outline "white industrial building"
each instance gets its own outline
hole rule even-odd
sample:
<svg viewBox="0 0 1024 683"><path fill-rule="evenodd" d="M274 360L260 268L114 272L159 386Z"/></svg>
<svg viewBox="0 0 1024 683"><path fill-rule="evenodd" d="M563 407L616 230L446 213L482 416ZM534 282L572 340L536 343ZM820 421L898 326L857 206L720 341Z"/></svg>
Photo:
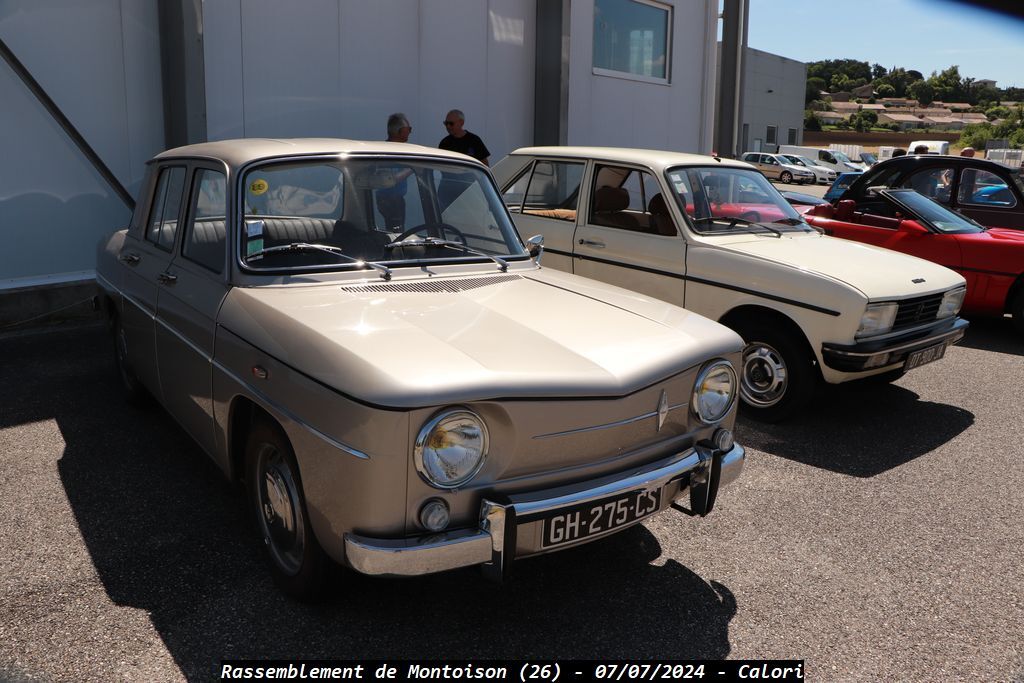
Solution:
<svg viewBox="0 0 1024 683"><path fill-rule="evenodd" d="M713 147L719 0L305 0L285 3L272 0L5 0L0 11L0 127L4 162L0 171L0 330L89 297L97 242L128 222L146 160L165 148L196 141L244 137L326 136L383 140L387 115L404 111L414 124L410 142L434 147L444 135L442 120L449 108L464 110L467 128L483 137L495 161L516 147L534 144L589 144L709 152Z"/></svg>

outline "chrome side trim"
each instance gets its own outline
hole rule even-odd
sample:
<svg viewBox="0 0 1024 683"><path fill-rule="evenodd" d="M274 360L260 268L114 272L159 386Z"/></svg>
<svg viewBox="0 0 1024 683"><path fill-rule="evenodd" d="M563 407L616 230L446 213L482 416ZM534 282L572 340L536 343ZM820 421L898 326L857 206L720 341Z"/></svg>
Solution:
<svg viewBox="0 0 1024 683"><path fill-rule="evenodd" d="M273 400L244 380L217 360L212 360L212 366L248 390L261 401L317 437L338 449L361 459L369 460L370 456L363 452L333 438L305 422L288 409Z"/></svg>
<svg viewBox="0 0 1024 683"><path fill-rule="evenodd" d="M658 409L650 412L634 417L610 423L545 434L533 436L532 439L543 439L559 437L574 434L602 430L625 425L652 418L657 418L659 414ZM667 412L687 407L687 403L673 405L669 407Z"/></svg>

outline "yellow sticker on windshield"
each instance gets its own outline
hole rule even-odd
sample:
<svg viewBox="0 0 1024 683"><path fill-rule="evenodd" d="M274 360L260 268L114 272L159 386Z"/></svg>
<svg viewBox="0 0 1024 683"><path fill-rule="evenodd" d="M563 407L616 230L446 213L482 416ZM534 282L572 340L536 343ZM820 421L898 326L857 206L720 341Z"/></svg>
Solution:
<svg viewBox="0 0 1024 683"><path fill-rule="evenodd" d="M264 193L268 190L268 183L263 179L257 179L252 182L249 187L250 193L254 195L260 195Z"/></svg>

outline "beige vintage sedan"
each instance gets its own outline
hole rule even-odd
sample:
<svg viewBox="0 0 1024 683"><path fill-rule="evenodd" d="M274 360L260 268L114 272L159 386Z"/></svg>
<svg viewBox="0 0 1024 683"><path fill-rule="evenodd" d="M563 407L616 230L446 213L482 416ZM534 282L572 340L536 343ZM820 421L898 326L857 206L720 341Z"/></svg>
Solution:
<svg viewBox="0 0 1024 683"><path fill-rule="evenodd" d="M774 422L794 415L810 402L822 381L834 384L869 378L884 382L944 356L947 347L962 338L969 323L957 317L966 292L964 277L949 269L908 255L824 236L808 225L762 175L746 163L721 158L654 150L589 147L536 147L517 150L496 165L494 172L519 229L525 236L544 235L547 266L597 279L681 305L728 325L747 341L741 368L741 399L752 417Z"/></svg>
<svg viewBox="0 0 1024 683"><path fill-rule="evenodd" d="M416 575L476 565L499 577L513 559L555 551L614 533L670 506L701 517L711 511L719 489L739 475L745 452L732 438L742 340L732 331L695 313L620 288L540 267L540 244L523 244L486 168L463 155L409 145L315 139L307 140L236 140L193 145L162 153L150 162L132 224L101 245L96 274L114 330L117 365L126 391L133 400L155 397L230 478L242 480L277 583L290 595L310 599L323 585L332 560L372 575Z"/></svg>

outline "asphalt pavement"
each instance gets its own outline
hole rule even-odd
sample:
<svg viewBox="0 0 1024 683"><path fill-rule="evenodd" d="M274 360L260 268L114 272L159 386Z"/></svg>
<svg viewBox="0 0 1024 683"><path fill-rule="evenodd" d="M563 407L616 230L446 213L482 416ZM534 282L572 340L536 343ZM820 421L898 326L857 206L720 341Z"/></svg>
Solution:
<svg viewBox="0 0 1024 683"><path fill-rule="evenodd" d="M107 333L98 325L0 337L0 681L210 681L223 658L793 658L805 660L808 681L1024 681L1024 419L1024 342L1005 320L978 320L963 343L892 385L835 388L800 418L768 427L741 419L736 434L750 456L741 479L723 492L712 515L698 520L670 510L607 540L516 564L508 582L495 586L470 569L410 580L382 580L339 572L336 588L323 604L306 607L277 593L262 565L256 536L243 514L241 495L162 410L129 408L120 397Z"/></svg>

